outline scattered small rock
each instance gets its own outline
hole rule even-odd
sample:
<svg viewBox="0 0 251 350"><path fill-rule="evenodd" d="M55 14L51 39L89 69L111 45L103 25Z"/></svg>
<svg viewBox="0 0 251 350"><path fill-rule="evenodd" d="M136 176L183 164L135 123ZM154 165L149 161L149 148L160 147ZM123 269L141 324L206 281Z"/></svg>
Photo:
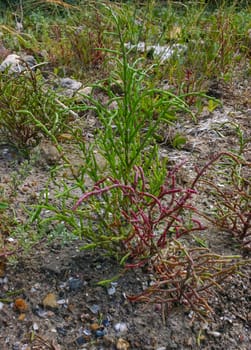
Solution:
<svg viewBox="0 0 251 350"><path fill-rule="evenodd" d="M59 306L57 302L56 297L54 293L48 293L48 295L44 298L42 303L45 308L58 308Z"/></svg>
<svg viewBox="0 0 251 350"><path fill-rule="evenodd" d="M0 72L5 72L3 71L8 70L8 74L16 73L20 73L28 69L33 69L33 67L35 67L37 63L34 57L30 55L26 55L22 56L14 54L9 54L5 59L0 65Z"/></svg>
<svg viewBox="0 0 251 350"><path fill-rule="evenodd" d="M208 330L207 332L208 334L213 336L214 337L220 337L221 335L221 333L216 331L210 331Z"/></svg>
<svg viewBox="0 0 251 350"><path fill-rule="evenodd" d="M122 338L119 338L116 345L117 350L129 350L130 346L130 345L127 341Z"/></svg>
<svg viewBox="0 0 251 350"><path fill-rule="evenodd" d="M20 350L20 345L22 345L18 342L14 343L12 346L12 350Z"/></svg>
<svg viewBox="0 0 251 350"><path fill-rule="evenodd" d="M76 92L77 91L82 87L82 83L73 79L66 77L67 78L63 78L58 81L58 84L61 89L60 94L68 97L72 97Z"/></svg>
<svg viewBox="0 0 251 350"><path fill-rule="evenodd" d="M38 331L39 330L39 326L37 322L33 322L33 323L32 327L34 331Z"/></svg>
<svg viewBox="0 0 251 350"><path fill-rule="evenodd" d="M251 312L249 312L247 316L247 319L250 324L251 324Z"/></svg>
<svg viewBox="0 0 251 350"><path fill-rule="evenodd" d="M25 300L21 298L17 298L14 302L14 308L20 312L21 313L23 313L27 311L28 310L28 306Z"/></svg>
<svg viewBox="0 0 251 350"><path fill-rule="evenodd" d="M102 321L102 325L105 327L108 327L110 323L109 319L105 319Z"/></svg>
<svg viewBox="0 0 251 350"><path fill-rule="evenodd" d="M45 318L48 317L48 312L45 310L39 307L37 307L36 309L35 307L34 313L41 318Z"/></svg>
<svg viewBox="0 0 251 350"><path fill-rule="evenodd" d="M133 49L141 53L146 53L149 58L159 58L162 63L168 60L176 53L182 54L181 53L186 51L187 47L184 45L179 44L165 45L158 45L160 44L154 45L148 45L144 42L140 42L139 41L137 45L134 45L129 42L129 43L124 44L127 49Z"/></svg>
<svg viewBox="0 0 251 350"><path fill-rule="evenodd" d="M26 314L25 313L21 313L18 318L18 321L24 321L25 317L26 319Z"/></svg>
<svg viewBox="0 0 251 350"><path fill-rule="evenodd" d="M115 331L121 334L122 333L126 333L128 331L128 327L127 327L126 323L116 323L114 326Z"/></svg>
<svg viewBox="0 0 251 350"><path fill-rule="evenodd" d="M112 337L108 335L105 335L103 338L104 345L108 347L106 348L113 349L115 344L115 339Z"/></svg>
<svg viewBox="0 0 251 350"><path fill-rule="evenodd" d="M111 286L111 287L107 289L107 292L109 296L111 296L115 294L116 293L116 289L115 286Z"/></svg>
<svg viewBox="0 0 251 350"><path fill-rule="evenodd" d="M67 330L65 328L61 327L56 327L57 333L62 336L66 336L67 334Z"/></svg>
<svg viewBox="0 0 251 350"><path fill-rule="evenodd" d="M96 304L92 304L94 305L88 306L88 307L90 311L94 314L98 314L100 310L100 306Z"/></svg>
<svg viewBox="0 0 251 350"><path fill-rule="evenodd" d="M77 278L75 278L71 277L69 280L69 287L70 291L75 291L79 290L83 287L84 283L81 279Z"/></svg>
<svg viewBox="0 0 251 350"><path fill-rule="evenodd" d="M90 337L92 333L90 329L86 328L83 330L83 334L87 337Z"/></svg>
<svg viewBox="0 0 251 350"><path fill-rule="evenodd" d="M104 337L104 336L106 333L105 329L99 329L95 331L95 335L97 338L101 338Z"/></svg>
<svg viewBox="0 0 251 350"><path fill-rule="evenodd" d="M77 90L81 88L82 84L82 83L73 79L66 77L67 78L63 78L59 80L59 84L61 87L73 90Z"/></svg>
<svg viewBox="0 0 251 350"><path fill-rule="evenodd" d="M0 285L5 284L9 283L8 282L8 277L5 276L4 278L0 278Z"/></svg>
<svg viewBox="0 0 251 350"><path fill-rule="evenodd" d="M97 331L96 330L100 329L100 325L97 323L93 323L90 325L90 329L93 331Z"/></svg>
<svg viewBox="0 0 251 350"><path fill-rule="evenodd" d="M43 166L47 165L52 166L57 164L60 159L60 155L58 150L57 150L56 146L51 143L47 141L42 141L34 150L35 154L36 153L38 161L37 160L38 164Z"/></svg>
<svg viewBox="0 0 251 350"><path fill-rule="evenodd" d="M84 336L81 336L75 339L75 343L79 346L80 346L86 343L86 340Z"/></svg>

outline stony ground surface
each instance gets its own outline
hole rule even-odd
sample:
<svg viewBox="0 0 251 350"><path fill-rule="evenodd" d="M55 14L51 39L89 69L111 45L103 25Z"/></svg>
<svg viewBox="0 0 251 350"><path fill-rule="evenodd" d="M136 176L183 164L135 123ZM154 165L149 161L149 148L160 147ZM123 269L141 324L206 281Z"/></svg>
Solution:
<svg viewBox="0 0 251 350"><path fill-rule="evenodd" d="M98 349L137 350L199 349L216 350L221 349L238 350L251 350L251 281L250 264L242 268L243 276L236 275L225 282L220 290L213 294L209 301L214 311L210 318L199 319L191 312L180 307L176 307L164 313L158 304L130 303L126 297L140 292L150 277L143 270L131 271L122 276L114 283L104 287L96 284L101 280L112 278L120 271L117 263L102 252L80 251L82 241L72 240L63 244L60 237L52 242L44 241L38 244L28 253L19 253L16 259L5 266L3 261L0 266L0 349L7 350L49 349L54 350L90 350ZM162 157L168 157L172 163L185 159L189 160L180 181L186 184L193 175L193 164L202 165L210 155L238 147L238 142L232 125L225 122L234 122L239 124L249 139L251 134L251 96L248 81L224 89L219 85L213 87L210 92L223 100L223 106L211 113L207 111L203 112L197 124L187 120L179 123L178 128L187 138L187 143L181 151L175 151L164 141L161 149ZM22 223L26 220L23 207L34 202L45 187L49 172L48 168L41 164L33 165L28 174L20 183L14 180L21 163L15 162L15 151L4 145L0 151L0 170L1 188L5 195L12 194L16 218ZM229 233L219 231L211 227L204 234L203 239L208 242L209 247L222 254L240 254L240 249ZM251 149L249 143L246 153L246 159L251 161ZM251 176L249 168L246 176ZM11 243L11 235L7 238Z"/></svg>

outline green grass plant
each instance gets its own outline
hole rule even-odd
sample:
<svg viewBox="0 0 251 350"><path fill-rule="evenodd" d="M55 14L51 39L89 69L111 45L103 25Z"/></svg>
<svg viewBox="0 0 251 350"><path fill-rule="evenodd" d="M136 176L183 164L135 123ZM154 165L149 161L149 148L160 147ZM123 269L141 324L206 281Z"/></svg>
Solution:
<svg viewBox="0 0 251 350"><path fill-rule="evenodd" d="M56 135L63 132L64 125L69 115L60 105L56 103L56 94L50 89L45 87L44 81L40 73L36 73L28 69L19 74L11 74L7 71L1 74L0 81L0 126L1 142L5 142L15 146L16 149L25 156L28 156L31 149L39 143L43 135L43 131L39 126L35 124L30 115L34 115L52 134Z"/></svg>
<svg viewBox="0 0 251 350"><path fill-rule="evenodd" d="M100 242L105 248L107 240L115 240L115 246L124 234L121 230L120 234L106 233L107 238L101 239L102 233L98 232L98 227L88 225L88 220L92 220L96 213L102 212L102 215L97 214L106 229L110 229L107 220L114 208L123 198L117 194L111 197L106 196L104 201L94 201L91 207L85 209L78 214L71 210L70 203L74 204L77 198L76 192L80 193L87 190L86 176L94 183L101 179L106 174L126 184L132 181L134 165L140 165L149 178L149 185L152 192L157 191L164 180L166 172L166 161L160 161L158 145L154 136L160 126L166 126L175 122L178 112L182 111L193 117L188 106L184 100L184 96L180 97L170 92L157 88L153 88L149 82L149 74L151 67L147 70L140 65L145 59L139 59L133 62L128 51L125 46L125 40L120 19L115 12L111 14L117 30L112 35L119 43L119 50L105 50L116 67L110 77L92 86L93 90L105 95L108 100L107 105L92 95L82 95L85 103L74 108L77 112L94 111L100 124L100 128L91 144L87 145L81 128L76 125L73 130L71 126L66 127L67 132L71 133L75 144L82 155L84 162L78 175L73 175L74 185L69 186L65 180L61 180L53 202L46 196L37 207L32 217L31 222L38 220L40 227L53 223L63 222L76 236L83 236L90 241ZM30 117L35 125L55 143L62 154L62 149L50 130L36 118L34 113L29 113ZM71 168L71 162L63 156L64 164L59 167L58 171L62 171L62 167ZM98 166L97 155L102 157L105 164L105 168ZM113 103L117 105L112 110L108 107ZM45 218L42 214L46 211L50 213Z"/></svg>
<svg viewBox="0 0 251 350"><path fill-rule="evenodd" d="M153 65L144 70L144 58L131 62L130 53L126 47L122 24L118 15L108 8L116 27L116 32L112 34L115 40L117 36L119 44L119 50L106 50L110 55L112 64L115 68L113 72L108 79L93 87L94 93L97 88L105 93L109 99L106 105L91 96L83 96L90 102L91 106L87 105L79 106L79 110L91 108L95 111L101 124L101 129L97 137L97 144L98 148L108 164L110 175L127 183L132 172L133 167L137 164L143 165L144 170L154 167L154 162L158 161L158 152L153 135L161 125L165 126L174 122L177 118L177 113L182 111L191 115L193 115L185 101L186 95L178 96L168 91L152 87L150 79L153 67ZM114 108L108 108L112 103L116 103ZM114 92L114 85L116 89Z"/></svg>
<svg viewBox="0 0 251 350"><path fill-rule="evenodd" d="M224 256L210 252L208 248L191 246L192 232L197 231L201 232L206 229L195 216L198 212L196 207L191 204L193 197L198 193L194 189L200 179L204 177L204 171L213 163L209 162L196 176L190 188L184 188L177 186L177 174L181 167L176 167L168 172L156 196L147 190L148 184L142 168L134 167L135 174L133 182L129 184L125 184L116 179L110 177L100 180L91 190L84 193L79 199L73 208L77 216L85 215L88 209L90 214L95 207L90 225L97 226L98 235L89 236L90 243L85 245L85 249L95 248L100 246L111 254L121 258L120 262L125 270L141 268L147 269L154 276L152 285L139 294L127 297L132 301L141 301L151 303L159 303L164 306L164 310L171 308L175 305L180 304L193 310L198 314L207 314L213 312L208 303L208 297L213 289L220 286L223 281L238 272L239 267L247 263L238 256ZM108 215L94 204L93 197L98 198L100 202L109 200L111 206ZM247 217L247 224L250 220L250 213ZM243 227L247 229L247 225Z"/></svg>

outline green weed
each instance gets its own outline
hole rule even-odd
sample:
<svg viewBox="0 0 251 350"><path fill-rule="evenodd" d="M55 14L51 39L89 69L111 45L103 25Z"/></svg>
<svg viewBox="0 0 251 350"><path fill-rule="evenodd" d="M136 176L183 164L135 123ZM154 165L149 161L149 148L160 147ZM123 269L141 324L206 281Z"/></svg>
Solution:
<svg viewBox="0 0 251 350"><path fill-rule="evenodd" d="M52 133L56 135L64 130L64 124L68 117L68 113L55 102L56 96L52 90L45 88L44 82L40 74L28 70L16 75L5 73L1 74L0 81L0 126L1 142L6 142L12 145L21 153L25 156L28 156L31 149L38 144L41 139L44 131L32 121L31 115L33 115Z"/></svg>

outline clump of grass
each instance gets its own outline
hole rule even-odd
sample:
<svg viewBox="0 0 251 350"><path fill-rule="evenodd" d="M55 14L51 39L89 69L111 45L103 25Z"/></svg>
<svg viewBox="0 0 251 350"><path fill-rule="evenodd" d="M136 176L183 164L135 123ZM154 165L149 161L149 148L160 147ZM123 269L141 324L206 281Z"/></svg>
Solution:
<svg viewBox="0 0 251 350"><path fill-rule="evenodd" d="M78 201L73 208L76 212L77 217L81 216L81 209L84 203L83 214L88 210L90 214L95 207L93 223L95 219L98 230L88 237L92 242L84 246L85 249L101 246L110 254L117 256L122 256L121 262L127 270L142 267L154 276L152 285L137 296L129 296L129 300L159 303L171 307L178 304L182 304L200 314L213 312L208 303L208 297L212 288L219 287L223 280L236 273L239 267L244 263L236 256L223 256L212 253L206 248L185 247L184 239L189 242L190 234L195 231L201 231L205 229L198 219L192 216L198 213L195 207L191 205L191 201L196 191L192 188L183 189L177 186L176 180L178 168L174 169L167 174L166 179L156 195L147 191L147 182L142 169L135 167L135 176L132 184L123 184L118 180L110 178L104 179L98 182L91 191L87 191ZM98 198L98 202L110 202L109 213L103 210L96 212L101 208L92 201L92 197ZM203 170L193 183L193 188L204 172Z"/></svg>
<svg viewBox="0 0 251 350"><path fill-rule="evenodd" d="M185 4L181 2L169 2L165 7L156 0L146 4L129 3L119 3L109 2L108 6L95 2L89 2L39 1L30 0L23 2L23 8L17 8L14 16L22 18L23 29L21 33L15 33L15 18L10 19L11 13L4 24L9 30L3 30L4 34L3 40L9 47L17 50L21 48L38 55L42 52L56 69L60 65L59 73L85 77L90 69L99 69L100 65L107 76L106 53L99 48L118 49L117 43L111 35L106 35L116 32L112 12L115 11L120 20L125 42L130 42L136 45L141 41L148 45L166 45L171 47L175 44L181 44L186 47L185 54L177 54L163 64L158 64L154 72L154 80L168 79L170 84L180 93L195 91L206 88L208 79L221 79L230 80L239 65L245 63L246 59L250 53L248 32L250 20L250 11L246 10L244 3L241 8L236 2L229 4L224 2L210 7L203 2L190 2ZM152 57L146 51L147 60L144 64L151 64ZM189 85L186 80L188 70L191 74ZM138 57L138 53L131 53L134 60ZM106 11L107 6L113 11ZM29 17L23 15L29 12ZM33 10L36 3L36 11Z"/></svg>
<svg viewBox="0 0 251 350"><path fill-rule="evenodd" d="M193 117L193 115L185 101L187 95L177 96L170 91L166 91L151 86L151 77L153 66L144 69L145 58L138 59L134 61L131 60L130 53L126 47L122 23L120 16L111 9L107 9L113 19L115 25L116 31L113 35L114 39L117 39L119 48L118 50L106 50L110 55L115 68L112 74L106 79L98 84L93 85L94 94L96 89L106 95L107 103L104 103L91 95L87 96L82 96L90 103L78 106L79 111L91 109L95 111L101 124L96 143L99 151L107 162L110 174L117 179L122 179L127 184L133 168L136 164L142 164L144 170L153 167L154 162L158 162L158 150L154 136L160 126L171 124L176 120L178 112L183 111ZM113 103L114 107L110 108Z"/></svg>
<svg viewBox="0 0 251 350"><path fill-rule="evenodd" d="M16 243L18 243L8 239L13 230L14 225L14 221L15 221L12 216L10 216L8 211L10 208L10 204L8 200L0 195L0 263L1 265L6 262L7 258L8 258L16 253L19 248Z"/></svg>
<svg viewBox="0 0 251 350"><path fill-rule="evenodd" d="M166 177L164 182L160 187L155 195L147 191L147 184L143 169L139 167L134 167L135 173L133 184L125 184L117 179L109 178L101 180L95 184L93 190L88 192L81 196L74 207L74 210L78 209L82 203L88 201L89 198L94 196L98 197L105 202L110 202L110 210L108 214L102 211L98 216L104 218L99 222L104 223L104 227L100 231L108 230L105 240L105 242L113 242L113 235L118 228L118 235L116 238L116 244L121 241L120 250L129 256L132 262L129 266L143 266L153 255L158 254L159 250L165 248L169 239L174 235L177 239L190 233L196 230L203 230L203 226L196 219L192 218L192 214L197 211L190 203L195 191L178 187L176 183L177 169L169 172ZM96 240L97 244L102 246L102 239L98 236ZM129 226L123 232L123 222L126 222ZM119 211L114 211L113 208L117 207ZM108 236L110 230L112 237Z"/></svg>
<svg viewBox="0 0 251 350"><path fill-rule="evenodd" d="M186 309L194 311L197 316L208 316L214 312L210 305L209 299L218 287L220 290L223 281L228 279L233 275L237 274L239 269L245 262L241 261L238 256L221 256L209 251L209 249L205 248L192 247L188 248L177 240L173 240L165 250L161 251L160 255L152 258L147 271L153 275L151 286L147 287L143 292L136 295L129 295L128 299L133 302L155 303L162 305L163 317L174 307L181 305Z"/></svg>
<svg viewBox="0 0 251 350"><path fill-rule="evenodd" d="M31 148L37 145L43 136L43 131L34 121L31 115L34 115L52 134L56 135L63 131L65 122L68 117L68 112L61 108L56 101L56 95L51 89L45 89L44 82L40 74L32 71L28 69L17 75L10 75L8 72L1 74L0 85L0 126L1 142L6 142L12 145L23 154L27 156Z"/></svg>
<svg viewBox="0 0 251 350"><path fill-rule="evenodd" d="M208 196L212 198L214 204L212 210L207 214L203 214L207 220L208 220L221 230L230 233L241 243L242 247L245 251L251 250L251 184L249 174L251 167L251 163L243 158L232 153L220 153L212 159L210 163L203 169L197 172L200 174L207 170L208 174L200 178L200 182L209 190ZM217 177L217 182L211 180L215 177Z"/></svg>
<svg viewBox="0 0 251 350"><path fill-rule="evenodd" d="M157 1L151 3L149 16L142 16L143 20L140 25L143 29L138 40L142 40L148 44L158 44L171 46L178 43L186 46L186 50L185 54L174 55L170 60L159 66L156 73L160 79L169 79L169 84L174 86L180 93L185 92L206 89L209 80L220 79L230 81L239 65L247 64L250 51L247 44L248 31L250 20L250 12L246 9L244 3L241 9L237 6L237 1L230 4L223 2L210 7L203 2L190 2L186 4L179 2L174 3L170 2L167 7L163 7ZM189 71L190 79L186 79ZM155 31L150 29L151 27L155 27Z"/></svg>

